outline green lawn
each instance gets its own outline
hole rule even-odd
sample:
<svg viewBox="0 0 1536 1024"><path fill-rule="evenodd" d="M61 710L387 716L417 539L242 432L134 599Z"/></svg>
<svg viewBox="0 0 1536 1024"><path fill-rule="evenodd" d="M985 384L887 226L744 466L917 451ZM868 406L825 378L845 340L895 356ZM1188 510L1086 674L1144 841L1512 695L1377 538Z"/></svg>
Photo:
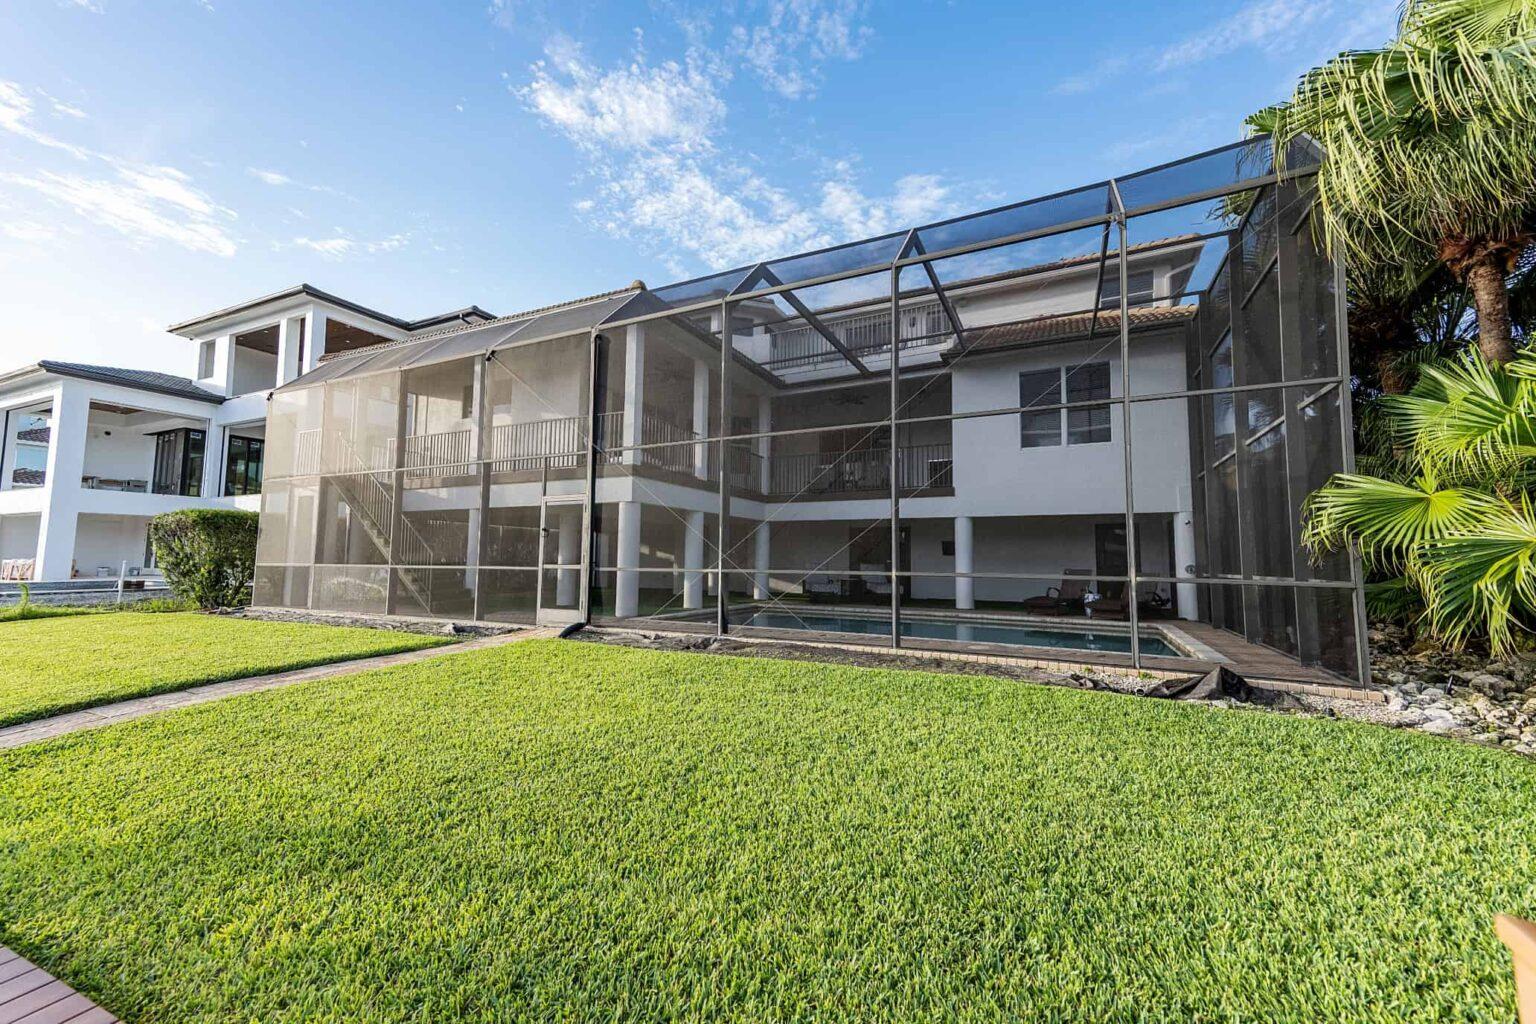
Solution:
<svg viewBox="0 0 1536 1024"><path fill-rule="evenodd" d="M444 643L446 638L379 630L262 621L188 613L115 612L47 617L0 623L0 727L123 699L176 690L200 684L366 656L412 650Z"/></svg>
<svg viewBox="0 0 1536 1024"><path fill-rule="evenodd" d="M1511 1021L1510 967L1490 928L1495 911L1536 912L1536 764L1426 735L975 678L617 649L561 641L535 641L208 704L0 755L0 939L135 1022L292 1021L738 1020Z"/></svg>

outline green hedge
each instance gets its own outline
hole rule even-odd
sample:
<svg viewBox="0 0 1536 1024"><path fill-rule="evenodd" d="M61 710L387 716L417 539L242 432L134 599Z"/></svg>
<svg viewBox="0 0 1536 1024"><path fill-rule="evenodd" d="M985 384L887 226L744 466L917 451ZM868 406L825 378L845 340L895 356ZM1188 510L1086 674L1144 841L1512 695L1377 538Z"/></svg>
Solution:
<svg viewBox="0 0 1536 1024"><path fill-rule="evenodd" d="M258 521L258 513L232 510L197 509L162 514L151 518L149 529L157 564L175 595L202 608L234 607L248 603L254 571Z"/></svg>

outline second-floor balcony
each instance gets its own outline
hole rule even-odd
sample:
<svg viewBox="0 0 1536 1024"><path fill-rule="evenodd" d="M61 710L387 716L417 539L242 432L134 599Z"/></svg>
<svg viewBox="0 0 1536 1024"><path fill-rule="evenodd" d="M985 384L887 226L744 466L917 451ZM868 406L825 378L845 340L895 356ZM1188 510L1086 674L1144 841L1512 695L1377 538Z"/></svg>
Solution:
<svg viewBox="0 0 1536 1024"><path fill-rule="evenodd" d="M748 440L729 444L728 477L734 493L774 502L876 498L889 494L893 464L889 446L876 444L846 450L771 454L765 459ZM639 434L640 448L622 448L625 412L612 412L598 416L598 465L606 471L654 475L713 489L717 477L718 443L702 441L696 433L648 409ZM571 474L585 466L587 418L567 417L492 426L488 433L483 460L493 475ZM418 486L470 475L481 460L476 459L474 430L466 429L408 436L399 463L407 482ZM380 445L366 454L355 451L345 439L333 437L326 444L320 430L299 434L296 476L387 472L396 465L395 442ZM898 446L895 464L897 490L904 495L943 492L953 489L953 449L949 442Z"/></svg>
<svg viewBox="0 0 1536 1024"><path fill-rule="evenodd" d="M776 372L817 369L823 363L843 364L846 360L815 327L808 323L777 329L771 327L768 354L763 366ZM823 318L823 325L857 357L889 351L891 338L889 309L880 309L837 318ZM901 307L899 348L903 351L922 346L944 344L950 337L948 324L941 303L934 301Z"/></svg>

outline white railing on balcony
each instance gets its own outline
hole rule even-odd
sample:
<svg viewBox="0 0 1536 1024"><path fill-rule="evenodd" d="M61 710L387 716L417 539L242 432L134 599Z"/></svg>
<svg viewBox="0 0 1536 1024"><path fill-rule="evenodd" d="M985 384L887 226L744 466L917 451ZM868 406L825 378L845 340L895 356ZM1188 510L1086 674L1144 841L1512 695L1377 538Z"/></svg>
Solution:
<svg viewBox="0 0 1536 1024"><path fill-rule="evenodd" d="M886 446L840 452L775 455L770 461L770 498L781 500L801 499L814 500L856 493L884 493L890 488L891 452ZM948 443L900 447L897 453L898 489L904 492L952 487L952 447Z"/></svg>
<svg viewBox="0 0 1536 1024"><path fill-rule="evenodd" d="M890 487L890 449L879 447L824 453L789 453L770 458L765 486L762 457L746 443L730 444L727 473L733 491L759 493L778 500L815 500L857 493L884 492ZM648 410L642 421L641 444L666 446L622 450L624 414L616 411L599 417L601 462L659 469L690 476L716 477L715 445L699 441L694 432ZM487 439L486 459L493 474L581 467L587 449L585 416L493 426ZM346 438L336 437L327 442L327 470L342 474L367 474L365 480L350 485L349 497L387 542L393 497L370 458L361 457ZM404 458L407 477L446 475L442 468L473 463L473 431L461 430L406 438ZM898 488L906 492L952 487L952 447L948 443L902 446L897 453ZM300 435L298 467L318 462L319 443ZM426 548L408 532L396 542Z"/></svg>
<svg viewBox="0 0 1536 1024"><path fill-rule="evenodd" d="M804 325L781 330L770 330L769 355L765 365L775 369L808 367L824 361L839 362L844 358L814 327ZM886 351L890 348L890 315L888 310L877 310L841 318L823 318L824 326L857 356ZM913 306L903 306L900 312L900 349L905 350L920 345L940 343L947 339L949 326L941 305L937 301Z"/></svg>

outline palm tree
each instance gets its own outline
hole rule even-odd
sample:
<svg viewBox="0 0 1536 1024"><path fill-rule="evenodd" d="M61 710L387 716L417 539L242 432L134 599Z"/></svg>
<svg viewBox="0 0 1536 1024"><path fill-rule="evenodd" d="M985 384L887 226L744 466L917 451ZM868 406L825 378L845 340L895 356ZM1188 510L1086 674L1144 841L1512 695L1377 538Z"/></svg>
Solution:
<svg viewBox="0 0 1536 1024"><path fill-rule="evenodd" d="M1526 353L1505 364L1489 364L1473 349L1454 359L1421 366L1418 382L1408 394L1382 397L1377 405L1393 438L1395 460L1382 476L1339 474L1307 500L1305 542L1317 552L1357 544L1372 575L1387 582L1377 593L1401 604L1405 588L1421 597L1423 625L1453 647L1485 635L1496 653L1511 650L1518 632L1536 623L1536 388L1536 355Z"/></svg>
<svg viewBox="0 0 1536 1024"><path fill-rule="evenodd" d="M1396 40L1378 50L1347 52L1304 75L1292 99L1249 117L1250 127L1273 134L1281 161L1293 142L1307 136L1321 145L1328 156L1317 178L1322 221L1330 242L1345 253L1352 267L1389 268L1403 296L1425 277L1425 268L1444 267L1470 292L1477 314L1480 347L1487 363L1503 364L1515 356L1508 279L1532 241L1536 205L1536 0L1407 0Z"/></svg>

